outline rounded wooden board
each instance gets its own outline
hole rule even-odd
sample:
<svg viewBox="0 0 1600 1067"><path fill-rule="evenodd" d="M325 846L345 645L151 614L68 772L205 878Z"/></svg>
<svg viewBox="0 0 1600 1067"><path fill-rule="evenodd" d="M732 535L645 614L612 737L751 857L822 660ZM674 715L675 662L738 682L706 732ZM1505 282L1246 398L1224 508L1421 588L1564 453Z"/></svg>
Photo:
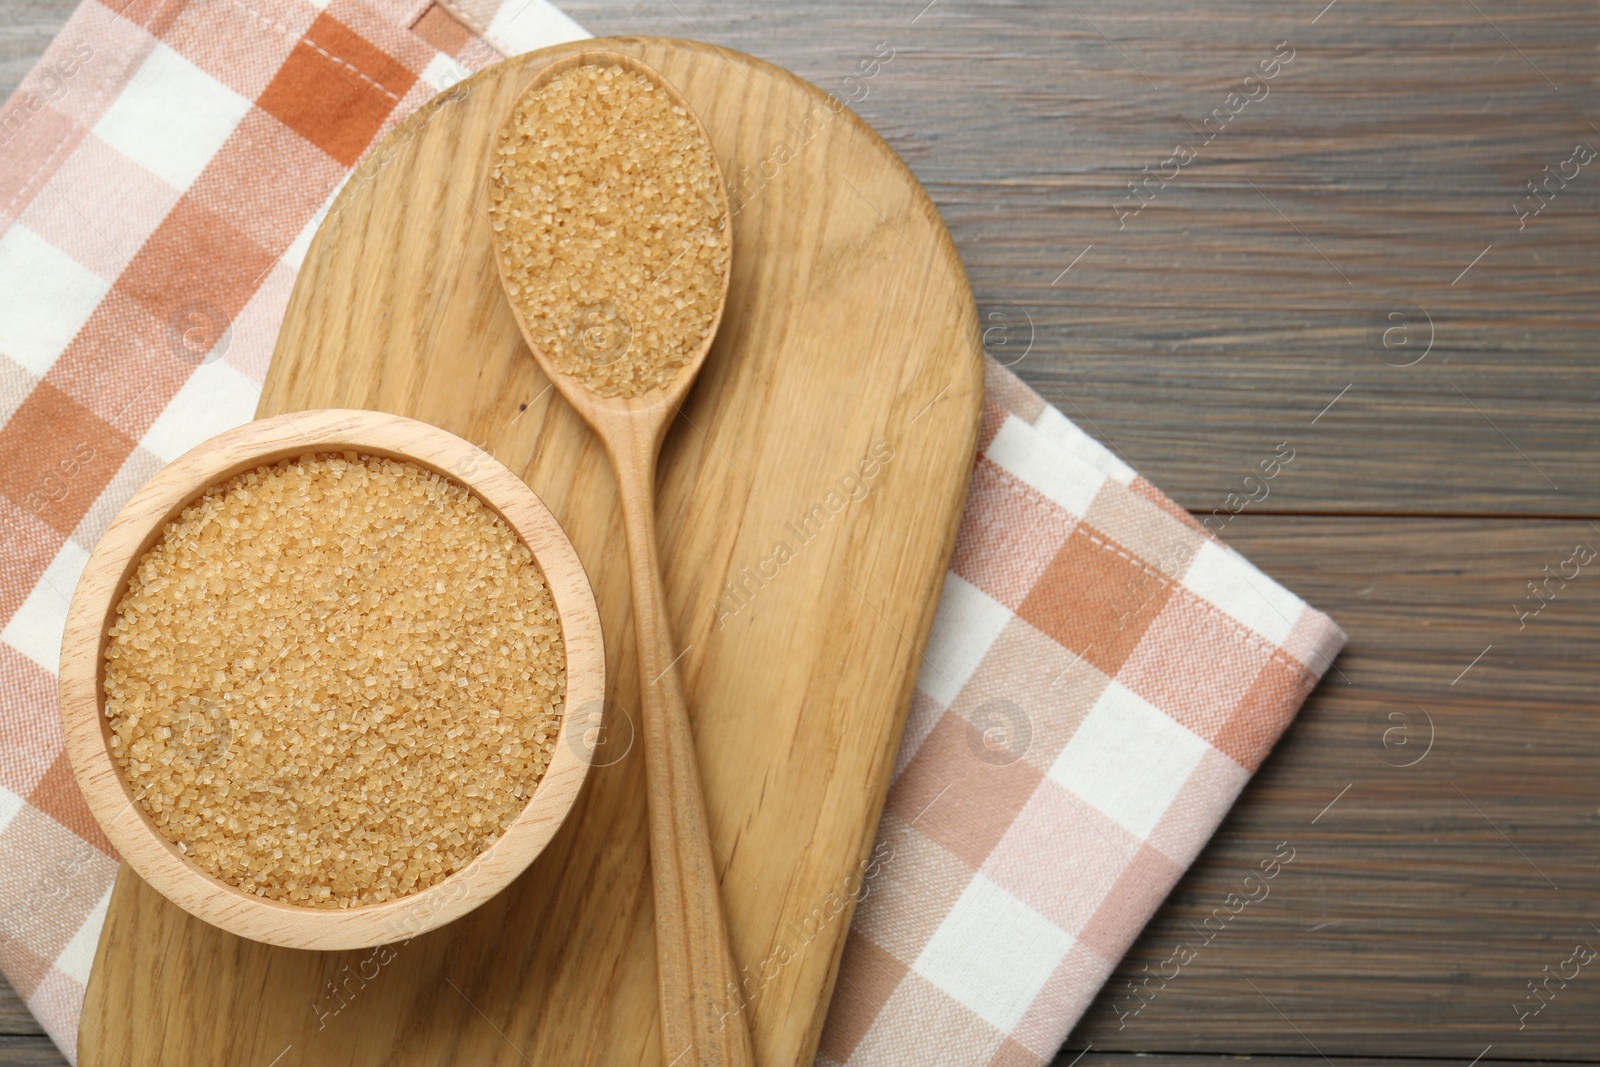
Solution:
<svg viewBox="0 0 1600 1067"><path fill-rule="evenodd" d="M600 446L545 380L523 345L496 278L486 221L476 206L488 141L522 84L550 59L596 44L639 56L668 77L697 109L734 188L733 282L721 332L662 452L659 515L669 619L677 636L735 957L750 970L748 1004L758 1060L766 1067L812 1061L964 501L983 398L977 311L956 252L928 197L880 137L813 86L767 63L710 45L651 37L582 42L515 58L474 76L412 115L357 168L307 252L258 413L358 406L417 417L477 442L529 482L563 525L591 576L606 638L608 694L602 754L571 817L540 858L509 889L460 920L406 943L360 952L318 953L273 948L223 934L167 902L123 868L114 890L86 998L79 1048L82 1064L660 1064L642 753L630 746L638 694L625 557L615 484Z"/></svg>

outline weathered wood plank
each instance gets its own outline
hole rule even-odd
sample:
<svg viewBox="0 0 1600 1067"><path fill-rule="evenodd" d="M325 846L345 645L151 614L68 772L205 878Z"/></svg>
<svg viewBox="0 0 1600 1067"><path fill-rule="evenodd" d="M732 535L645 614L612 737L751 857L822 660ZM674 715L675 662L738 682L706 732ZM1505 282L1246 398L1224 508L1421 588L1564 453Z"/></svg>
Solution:
<svg viewBox="0 0 1600 1067"><path fill-rule="evenodd" d="M1588 522L1267 517L1235 519L1230 539L1264 569L1333 614L1350 633L1350 644L1200 858L1151 923L1066 1046L1145 1051L1475 1057L1492 1043L1490 1058L1592 1059L1600 1042L1600 961L1563 967L1577 943L1600 949L1600 873L1595 844L1600 823L1600 696L1594 685L1593 649L1600 632L1600 571L1584 567L1521 629L1511 606L1548 563L1556 572L1581 540L1600 553L1600 534ZM1296 855L1263 890L1242 880L1284 841ZM1525 984L1564 969L1569 981L1551 980L1544 1008L1520 1029L1513 1004L1536 1009ZM1153 978L1143 1011L1128 982L1178 971L1165 985ZM1189 963L1169 963L1181 942L1197 952ZM1229 894L1259 898L1242 908Z"/></svg>
<svg viewBox="0 0 1600 1067"><path fill-rule="evenodd" d="M1600 10L1570 3L1465 5L1441 0L1405 5L1343 0L1312 23L1323 3L1210 0L1201 3L968 5L825 0L760 13L720 0L617 4L578 0L566 8L598 32L641 31L702 36L764 56L848 97L912 165L948 220L984 311L1017 371L1191 510L1210 510L1278 439L1304 443L1305 464L1274 490L1274 505L1293 511L1592 514L1600 500L1600 469L1591 463L1600 375L1588 342L1600 320L1600 178L1584 167L1523 230L1511 203L1583 141L1600 150L1589 65L1600 30ZM1419 365L1399 368L1419 349L1373 351L1391 312L1410 312L1414 347L1428 327L1418 307L1433 318L1434 348ZM1205 120L1236 91L1257 96L1207 142ZM1242 83L1284 40L1294 55L1269 82ZM895 52L870 80L847 80L882 41ZM1146 169L1177 176L1129 194ZM1192 163L1167 163L1179 143L1195 149ZM1340 403L1313 426L1312 419L1349 385Z"/></svg>
<svg viewBox="0 0 1600 1067"><path fill-rule="evenodd" d="M67 1062L46 1036L0 1036L0 1063L8 1067L63 1067Z"/></svg>
<svg viewBox="0 0 1600 1067"><path fill-rule="evenodd" d="M11 93L60 29L76 6L76 0L5 0L0 19L0 100Z"/></svg>
<svg viewBox="0 0 1600 1067"><path fill-rule="evenodd" d="M0 1036L26 1036L41 1035L43 1031L19 996L1 974L0 977ZM0 1057L0 1063L5 1063L4 1059Z"/></svg>
<svg viewBox="0 0 1600 1067"><path fill-rule="evenodd" d="M1320 1062L1312 1052L1310 1061L1301 1056L1234 1056L1218 1054L1146 1053L1109 1052L1094 1048L1085 1053L1078 1049L1064 1049L1051 1067L1129 1067L1310 1067L1311 1063ZM1373 1057L1334 1057L1341 1067L1439 1067L1438 1059ZM1496 1067L1534 1067L1539 1061L1505 1059L1492 1061ZM1482 1060L1487 1065L1492 1059L1492 1054Z"/></svg>

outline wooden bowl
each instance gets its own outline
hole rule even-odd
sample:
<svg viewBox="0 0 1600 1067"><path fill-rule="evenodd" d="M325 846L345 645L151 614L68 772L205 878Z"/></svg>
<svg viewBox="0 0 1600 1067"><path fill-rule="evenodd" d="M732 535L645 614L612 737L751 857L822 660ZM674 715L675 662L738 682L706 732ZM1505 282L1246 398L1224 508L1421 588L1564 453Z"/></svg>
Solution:
<svg viewBox="0 0 1600 1067"><path fill-rule="evenodd" d="M487 900L520 874L545 847L573 806L590 766L583 738L588 719L576 723L573 709L599 711L604 695L604 660L600 623L588 579L569 540L547 508L521 479L480 449L446 431L415 420L379 412L331 409L267 418L218 435L176 459L141 488L115 518L90 557L72 598L63 641L60 675L62 719L70 761L89 806L108 838L136 873L166 897L195 916L239 936L284 947L325 950L367 947L407 939L452 921ZM110 723L103 713L104 654L118 603L140 559L162 537L165 525L208 489L250 469L306 453L346 450L409 461L461 483L508 523L531 551L549 586L563 627L568 690L554 754L528 805L495 844L439 883L396 900L346 909L312 908L258 897L213 877L187 858L155 828L110 754Z"/></svg>

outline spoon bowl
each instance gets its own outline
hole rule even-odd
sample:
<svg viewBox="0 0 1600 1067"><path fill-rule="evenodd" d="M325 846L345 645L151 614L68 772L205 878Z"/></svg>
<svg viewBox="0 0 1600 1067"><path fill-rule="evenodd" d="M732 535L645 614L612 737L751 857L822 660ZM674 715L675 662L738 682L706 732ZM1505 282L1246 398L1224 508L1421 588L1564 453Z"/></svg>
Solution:
<svg viewBox="0 0 1600 1067"><path fill-rule="evenodd" d="M503 288L507 288L509 305L533 357L559 392L599 432L598 420L613 428L622 422L659 421L663 432L691 387L713 343L725 306L731 271L731 256L724 255L715 293L713 313L688 357L664 386L630 396L606 396L586 386L582 380L559 367L549 346L541 343L522 301L516 298L513 264L499 230L495 232L495 262ZM603 366L632 357L645 343L634 334L628 296L614 291L584 305L591 317L570 324L596 365ZM684 97L655 70L633 56L605 50L589 50L566 56L542 69L523 91L524 101L552 81L581 68L617 69L646 79L678 109L709 147L709 138ZM731 248L731 218L724 183L714 155L708 151L705 162L715 173L716 207L725 247ZM486 214L496 209L494 175L500 167L498 141L492 148L491 179L484 188Z"/></svg>

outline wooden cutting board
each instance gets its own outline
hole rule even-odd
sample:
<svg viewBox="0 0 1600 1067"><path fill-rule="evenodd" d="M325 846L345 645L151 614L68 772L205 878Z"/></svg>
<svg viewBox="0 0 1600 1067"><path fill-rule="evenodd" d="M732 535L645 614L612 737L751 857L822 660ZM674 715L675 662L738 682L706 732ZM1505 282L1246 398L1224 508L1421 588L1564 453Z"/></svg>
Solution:
<svg viewBox="0 0 1600 1067"><path fill-rule="evenodd" d="M752 1030L762 1067L811 1062L865 868L966 492L983 387L976 309L956 252L930 201L907 168L865 124L808 83L759 60L701 43L630 37L600 42L648 61L681 89L706 125L734 192L734 264L728 311L702 375L665 446L658 489L669 616L677 636L735 954L750 970ZM220 932L170 905L124 867L114 889L85 1004L79 1056L86 1067L117 1064L660 1064L642 752L629 746L638 696L625 555L615 486L604 454L525 351L496 280L486 221L477 207L487 143L514 96L538 67L580 44L519 57L475 76L414 114L354 173L311 246L294 291L258 414L340 406L392 411L428 421L475 441L528 480L565 527L593 581L608 646L607 732L585 794L552 845L514 885L469 916L412 941L371 951L327 953L275 949Z"/></svg>

